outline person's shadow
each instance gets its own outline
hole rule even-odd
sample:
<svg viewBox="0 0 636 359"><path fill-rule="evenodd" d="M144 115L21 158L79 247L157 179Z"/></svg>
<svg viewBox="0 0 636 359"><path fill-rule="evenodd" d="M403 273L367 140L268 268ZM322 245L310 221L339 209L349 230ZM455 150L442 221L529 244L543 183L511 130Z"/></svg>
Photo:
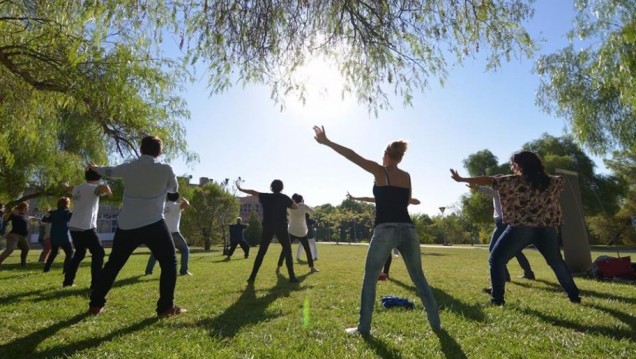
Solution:
<svg viewBox="0 0 636 359"><path fill-rule="evenodd" d="M218 337L230 338L234 337L239 330L245 326L254 325L260 322L269 320L283 315L282 313L269 311L267 309L269 305L279 298L289 296L292 291L301 289L299 283L289 283L288 278L278 274L277 277L277 282L275 286L267 290L267 294L261 297L257 297L255 288L253 283L249 282L237 301L227 308L218 316L201 320L195 325L204 327L209 331L211 336ZM307 275L296 277L301 281Z"/></svg>
<svg viewBox="0 0 636 359"><path fill-rule="evenodd" d="M438 330L434 330L434 332L439 339L441 349L446 358L461 359L467 358L458 342L454 339L443 328ZM363 338L368 346L376 353L378 357L394 359L402 358L402 354L398 348L390 347L388 343L378 338L376 338L371 335L364 335Z"/></svg>
<svg viewBox="0 0 636 359"><path fill-rule="evenodd" d="M98 346L115 338L144 329L146 327L158 321L157 317L147 318L135 324L114 331L100 337L93 337L89 339L58 345L49 350L42 352L37 352L38 345L61 330L72 326L92 316L86 313L80 313L68 319L53 324L31 333L28 335L14 340L6 344L0 346L0 351L3 357L12 358L33 358L40 357L44 358L57 357L69 357L76 353Z"/></svg>
<svg viewBox="0 0 636 359"><path fill-rule="evenodd" d="M482 322L486 321L482 306L475 304L470 305L455 298L442 290L430 286L439 309L442 309L455 312L457 314L477 322ZM390 281L406 289L411 291L417 295L417 291L415 287L398 280L391 278Z"/></svg>

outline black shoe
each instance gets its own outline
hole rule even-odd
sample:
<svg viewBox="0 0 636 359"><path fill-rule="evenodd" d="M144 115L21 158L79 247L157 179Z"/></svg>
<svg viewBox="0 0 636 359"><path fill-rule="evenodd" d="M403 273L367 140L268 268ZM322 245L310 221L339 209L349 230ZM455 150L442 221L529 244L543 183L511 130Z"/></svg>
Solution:
<svg viewBox="0 0 636 359"><path fill-rule="evenodd" d="M483 288L482 291L487 294L492 294L492 288L490 287L486 287L488 288Z"/></svg>
<svg viewBox="0 0 636 359"><path fill-rule="evenodd" d="M578 304L579 303L581 303L581 298L578 296L574 297L569 297L570 302Z"/></svg>
<svg viewBox="0 0 636 359"><path fill-rule="evenodd" d="M521 276L519 276L519 278L531 280L535 280L536 279L534 275L534 274L527 275L525 274Z"/></svg>
<svg viewBox="0 0 636 359"><path fill-rule="evenodd" d="M499 300L491 299L490 304L496 306L503 306L505 303L505 301L501 300L501 301Z"/></svg>
<svg viewBox="0 0 636 359"><path fill-rule="evenodd" d="M298 278L294 277L290 278L289 282L292 283L297 283L299 282Z"/></svg>

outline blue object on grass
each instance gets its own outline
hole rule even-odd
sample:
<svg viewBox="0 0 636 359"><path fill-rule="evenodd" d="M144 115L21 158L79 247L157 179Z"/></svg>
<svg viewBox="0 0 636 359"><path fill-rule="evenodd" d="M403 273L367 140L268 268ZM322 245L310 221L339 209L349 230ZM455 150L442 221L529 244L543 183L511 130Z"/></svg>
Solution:
<svg viewBox="0 0 636 359"><path fill-rule="evenodd" d="M414 303L405 298L400 297L391 295L392 296L385 296L381 298L381 302L384 307L386 308L399 307L403 307L409 309L413 309L414 307Z"/></svg>

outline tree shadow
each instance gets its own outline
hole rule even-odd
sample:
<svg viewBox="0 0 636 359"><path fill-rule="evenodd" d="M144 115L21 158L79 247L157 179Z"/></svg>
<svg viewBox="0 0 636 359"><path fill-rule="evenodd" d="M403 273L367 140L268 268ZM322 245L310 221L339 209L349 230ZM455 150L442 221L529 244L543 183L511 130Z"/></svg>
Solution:
<svg viewBox="0 0 636 359"><path fill-rule="evenodd" d="M442 309L451 311L468 319L478 322L483 322L486 320L481 305L475 304L470 305L455 298L442 290L432 287L431 288L440 311ZM418 294L414 285L404 283L404 282L391 278L390 281L412 292L416 295Z"/></svg>
<svg viewBox="0 0 636 359"><path fill-rule="evenodd" d="M255 288L253 283L247 283L246 287L236 302L223 311L220 315L212 318L207 318L196 323L196 326L202 326L208 330L213 337L232 338L244 327L253 325L282 316L282 313L268 313L267 309L269 305L279 298L289 296L291 292L300 289L300 283L289 283L289 279L278 273L275 286L266 291L265 295L261 297L257 297ZM298 276L297 278L302 281L305 276Z"/></svg>
<svg viewBox="0 0 636 359"><path fill-rule="evenodd" d="M578 322L568 320L558 317L550 315L528 308L518 309L527 315L536 317L552 325L556 325L579 332L586 335L601 335L611 339L623 339L636 340L636 331L633 330L634 326L633 319L631 319L629 324L632 328L631 330L619 329L610 325L606 326L596 325L585 325ZM621 312L621 317L628 318L629 316ZM609 311L605 307L603 310Z"/></svg>

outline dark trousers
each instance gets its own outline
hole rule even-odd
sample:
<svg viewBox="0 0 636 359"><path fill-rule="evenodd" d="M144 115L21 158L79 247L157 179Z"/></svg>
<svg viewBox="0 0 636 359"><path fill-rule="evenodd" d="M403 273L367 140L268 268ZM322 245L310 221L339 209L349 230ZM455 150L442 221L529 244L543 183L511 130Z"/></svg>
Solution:
<svg viewBox="0 0 636 359"><path fill-rule="evenodd" d="M306 235L303 237L297 237L293 235L289 234L290 240L290 251L291 249L291 242L292 242L297 239L304 249L307 257L308 266L311 268L314 266L313 260L313 256L309 246L308 238ZM282 266L284 258L285 258L284 247L280 254L278 262L278 267Z"/></svg>
<svg viewBox="0 0 636 359"><path fill-rule="evenodd" d="M243 238L238 239L240 240L231 240L229 250L227 256L230 257L232 256L237 246L240 246L244 252L245 258L247 258L249 254L249 249L250 249L249 245L245 239Z"/></svg>
<svg viewBox="0 0 636 359"><path fill-rule="evenodd" d="M91 229L83 231L70 231L73 244L75 248L75 252L71 260L70 264L65 273L64 286L73 284L80 264L85 257L87 249L91 254L91 288L94 288L97 279L102 269L105 253L95 229Z"/></svg>
<svg viewBox="0 0 636 359"><path fill-rule="evenodd" d="M117 229L114 236L111 254L100 275L90 297L90 307L103 307L106 302L106 295L112 287L119 272L134 250L141 245L145 244L159 263L161 270L159 286L160 297L157 303L156 312L160 313L174 306L174 296L177 274L177 261L175 247L171 235L165 222L163 219L155 223L139 228L128 230Z"/></svg>
<svg viewBox="0 0 636 359"><path fill-rule="evenodd" d="M73 255L73 249L70 243L66 242L67 243L60 244L54 243L51 248L51 252L48 257L44 268L44 272L48 272L59 251L60 246L65 253L65 258L63 268L63 273L65 273L69 270L71 263Z"/></svg>
<svg viewBox="0 0 636 359"><path fill-rule="evenodd" d="M392 254L390 254L385 263L383 269L383 273L387 274L388 276L392 262Z"/></svg>
<svg viewBox="0 0 636 359"><path fill-rule="evenodd" d="M254 263L252 272L249 279L254 280L263 261L263 259L272 240L274 235L276 235L282 247L290 280L295 278L293 267L293 259L292 261L291 245L286 224L284 227L271 229L263 228L263 230L258 252Z"/></svg>

